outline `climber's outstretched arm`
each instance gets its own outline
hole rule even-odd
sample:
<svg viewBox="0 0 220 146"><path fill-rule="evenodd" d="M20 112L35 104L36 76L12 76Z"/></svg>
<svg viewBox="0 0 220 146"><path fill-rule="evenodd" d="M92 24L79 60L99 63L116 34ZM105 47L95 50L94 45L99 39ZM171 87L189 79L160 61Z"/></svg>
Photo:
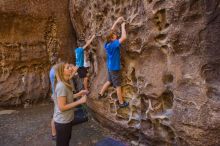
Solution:
<svg viewBox="0 0 220 146"><path fill-rule="evenodd" d="M112 27L111 30L115 30L116 25L121 21L125 20L124 19L123 17L119 17L115 22Z"/></svg>
<svg viewBox="0 0 220 146"><path fill-rule="evenodd" d="M95 35L93 35L90 39L90 41L89 39L83 47L83 49L86 49L91 43L95 37Z"/></svg>
<svg viewBox="0 0 220 146"><path fill-rule="evenodd" d="M124 21L121 25L121 36L119 40L120 43L124 42L127 38L127 36L125 28L125 23Z"/></svg>

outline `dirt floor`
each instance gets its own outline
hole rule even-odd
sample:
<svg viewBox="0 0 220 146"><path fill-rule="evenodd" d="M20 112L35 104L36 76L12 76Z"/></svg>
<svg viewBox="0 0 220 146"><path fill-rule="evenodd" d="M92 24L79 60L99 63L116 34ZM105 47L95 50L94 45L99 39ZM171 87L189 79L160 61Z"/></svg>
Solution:
<svg viewBox="0 0 220 146"><path fill-rule="evenodd" d="M22 108L12 109L16 111L8 111L4 109L0 109L0 146L54 146L56 142L51 140L51 136L50 121L52 116L53 106L50 104L43 104L45 105L40 105L24 109ZM72 127L72 136L70 146L93 146L98 141L106 137L114 137L112 133L106 129L102 127L95 121L90 117L89 121Z"/></svg>

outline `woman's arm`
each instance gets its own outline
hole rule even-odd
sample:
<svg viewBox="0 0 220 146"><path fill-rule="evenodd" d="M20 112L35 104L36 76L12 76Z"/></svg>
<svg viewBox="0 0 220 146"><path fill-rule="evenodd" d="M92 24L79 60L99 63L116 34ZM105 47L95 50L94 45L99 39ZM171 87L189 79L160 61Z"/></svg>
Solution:
<svg viewBox="0 0 220 146"><path fill-rule="evenodd" d="M74 102L67 104L66 102L67 98L63 96L59 96L61 97L58 97L58 108L61 109L59 110L63 112L71 109L81 104L85 103L87 99L86 100L86 96L81 97L80 99Z"/></svg>
<svg viewBox="0 0 220 146"><path fill-rule="evenodd" d="M89 93L89 91L87 90L81 90L81 91L73 95L73 98L79 98L77 97L83 96Z"/></svg>
<svg viewBox="0 0 220 146"><path fill-rule="evenodd" d="M78 68L77 66L72 66L72 72L69 79L73 79L72 78L75 74L77 72Z"/></svg>

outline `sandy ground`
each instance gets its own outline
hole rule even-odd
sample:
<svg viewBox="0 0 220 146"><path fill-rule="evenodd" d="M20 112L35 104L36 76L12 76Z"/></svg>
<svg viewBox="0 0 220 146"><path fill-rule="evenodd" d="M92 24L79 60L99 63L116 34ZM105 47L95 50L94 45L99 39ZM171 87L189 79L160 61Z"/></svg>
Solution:
<svg viewBox="0 0 220 146"><path fill-rule="evenodd" d="M54 146L55 142L51 140L51 136L50 121L52 116L53 106L50 104L45 104L43 105L38 105L31 108L21 109L23 108L12 109L16 111L8 111L1 109L0 112L0 146ZM115 137L108 130L102 127L95 121L90 117L89 121L72 127L72 136L70 146L93 146L98 141L106 137Z"/></svg>

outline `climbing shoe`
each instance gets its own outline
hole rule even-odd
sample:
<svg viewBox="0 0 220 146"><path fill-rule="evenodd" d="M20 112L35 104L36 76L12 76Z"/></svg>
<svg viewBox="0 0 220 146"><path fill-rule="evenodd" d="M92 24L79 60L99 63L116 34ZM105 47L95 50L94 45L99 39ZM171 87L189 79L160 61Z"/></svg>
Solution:
<svg viewBox="0 0 220 146"><path fill-rule="evenodd" d="M123 105L122 103L121 105L118 101L118 104L120 108L124 108L129 106L129 102L124 101Z"/></svg>

